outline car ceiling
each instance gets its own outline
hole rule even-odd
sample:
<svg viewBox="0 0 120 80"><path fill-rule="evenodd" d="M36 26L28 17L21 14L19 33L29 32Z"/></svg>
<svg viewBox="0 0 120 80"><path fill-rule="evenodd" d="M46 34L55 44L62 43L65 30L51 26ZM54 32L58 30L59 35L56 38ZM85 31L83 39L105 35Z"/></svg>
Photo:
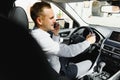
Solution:
<svg viewBox="0 0 120 80"><path fill-rule="evenodd" d="M64 3L67 3L67 2L80 2L80 1L90 1L90 0L43 0L44 1L60 2L60 3L63 3L64 2ZM98 0L98 1L112 1L112 0ZM92 0L91 0L92 1ZM113 1L114 1L114 0Z"/></svg>
<svg viewBox="0 0 120 80"><path fill-rule="evenodd" d="M45 1L57 3L66 3L70 2L68 3L73 2L78 2L82 1L80 2L85 1L94 1L92 0L42 0L40 1ZM120 0L97 0L100 1L106 1L112 5L119 6L120 6Z"/></svg>
<svg viewBox="0 0 120 80"><path fill-rule="evenodd" d="M74 2L83 1L85 0L44 0L42 1L47 1L58 2L63 3L64 2L65 3L70 2Z"/></svg>

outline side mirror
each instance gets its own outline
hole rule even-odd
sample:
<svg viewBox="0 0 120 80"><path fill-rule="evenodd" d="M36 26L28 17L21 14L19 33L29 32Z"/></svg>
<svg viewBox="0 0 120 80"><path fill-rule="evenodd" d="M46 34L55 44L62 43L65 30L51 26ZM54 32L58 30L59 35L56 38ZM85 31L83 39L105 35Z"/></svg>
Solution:
<svg viewBox="0 0 120 80"><path fill-rule="evenodd" d="M118 6L105 5L104 4L101 8L101 11L104 13L119 13L120 11L120 7Z"/></svg>

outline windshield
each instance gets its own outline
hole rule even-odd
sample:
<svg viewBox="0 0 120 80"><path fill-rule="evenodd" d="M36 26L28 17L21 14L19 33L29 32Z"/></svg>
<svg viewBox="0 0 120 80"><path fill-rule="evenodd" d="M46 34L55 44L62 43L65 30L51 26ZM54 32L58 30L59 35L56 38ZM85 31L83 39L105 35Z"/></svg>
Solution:
<svg viewBox="0 0 120 80"><path fill-rule="evenodd" d="M115 13L113 12L114 13L109 12L110 8L111 10L111 7L107 8L109 9L108 11L108 12L105 12L101 11L101 8L106 5L110 5L108 2L104 1L85 1L81 2L73 2L64 4L66 5L66 10L68 10L68 12L72 13L72 10L74 15L75 13L74 18L75 16L77 21L78 19L78 22L80 17L85 23L91 25L89 24L95 25L99 25L111 27L119 27L120 29L120 21L119 23L120 19L120 12ZM113 8L113 10L115 10L120 7L115 8L117 7ZM71 11L70 9L71 7Z"/></svg>

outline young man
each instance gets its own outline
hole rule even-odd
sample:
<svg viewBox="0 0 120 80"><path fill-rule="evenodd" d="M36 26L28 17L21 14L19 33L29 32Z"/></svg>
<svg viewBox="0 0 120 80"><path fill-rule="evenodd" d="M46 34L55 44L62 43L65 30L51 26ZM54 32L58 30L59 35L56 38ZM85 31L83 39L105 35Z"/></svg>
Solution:
<svg viewBox="0 0 120 80"><path fill-rule="evenodd" d="M35 26L36 28L31 31L31 33L32 35L41 46L46 53L48 60L53 68L59 73L60 73L61 68L61 64L59 60L59 57L73 57L81 53L85 50L90 46L90 44L94 43L96 39L95 40L95 36L90 36L92 35L87 36L86 40L80 43L76 44L68 45L60 43L59 38L60 40L59 33L60 27L58 26L54 28L54 25L56 21L54 18L54 14L50 4L45 2L38 2L36 3L31 7L30 12L31 13L31 17L33 20L35 24ZM70 78L75 78L79 77L84 74L88 71L92 64L91 61L88 60L74 64L71 64L67 66L64 67L66 67L65 69L67 70L63 71L65 75L69 77ZM47 32L52 30L53 34L52 38L51 38L49 33Z"/></svg>

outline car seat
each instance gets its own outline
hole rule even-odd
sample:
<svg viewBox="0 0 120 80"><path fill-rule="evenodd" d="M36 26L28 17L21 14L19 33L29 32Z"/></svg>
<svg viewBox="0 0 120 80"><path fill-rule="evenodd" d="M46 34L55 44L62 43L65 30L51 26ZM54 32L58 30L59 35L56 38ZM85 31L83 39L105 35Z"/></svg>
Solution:
<svg viewBox="0 0 120 80"><path fill-rule="evenodd" d="M20 25L24 28L28 30L31 30L29 28L29 24L27 15L25 11L22 7L18 6L14 6L10 11L8 15L8 18L19 25Z"/></svg>
<svg viewBox="0 0 120 80"><path fill-rule="evenodd" d="M12 43L14 43L11 48L14 50L15 50L16 54L17 55L13 58L13 57L12 55L13 60L17 56L18 56L18 59L16 61L19 59L21 60L19 61L21 64L19 68L20 68L19 70L23 71L27 71L28 69L28 72L24 72L21 74L22 79L23 78L23 73L25 78L26 79L34 78L36 80L36 79L51 80L68 80L68 78L63 76L61 76L50 66L44 53L41 48L33 38L31 35L32 34L28 34L30 30L29 31L28 24L28 19L26 13L22 7L18 7L16 6L14 7L10 10L8 17L8 20L16 24L17 25L15 28L15 25L9 25L8 23L8 25L10 29L14 28L14 29L7 32L11 32L15 35L11 35L16 39L13 39ZM16 32L15 34L13 30L17 29L16 30L17 34ZM15 53L11 52L13 54L15 54ZM12 36L11 39L13 38ZM8 22L7 20L6 22ZM18 50L18 54L17 52ZM13 62L15 62L14 60ZM26 73L26 75L24 74Z"/></svg>

